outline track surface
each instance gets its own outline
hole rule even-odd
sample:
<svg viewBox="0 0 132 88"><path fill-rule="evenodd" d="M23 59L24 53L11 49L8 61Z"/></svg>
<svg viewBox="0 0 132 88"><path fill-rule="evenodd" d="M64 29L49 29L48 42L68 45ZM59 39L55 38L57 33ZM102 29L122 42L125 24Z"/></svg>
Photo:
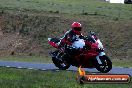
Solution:
<svg viewBox="0 0 132 88"><path fill-rule="evenodd" d="M58 68L53 65L55 64L47 63L38 63L24 62L20 62L6 61L0 61L0 66L5 67L9 67L22 68L31 69L46 70L60 70ZM132 76L132 68L128 68L118 67L113 67L111 71L108 73L117 74L128 74ZM94 68L95 69L90 69L86 68L85 71L87 71L91 73L100 73ZM72 66L67 70L76 71L79 69L77 68Z"/></svg>

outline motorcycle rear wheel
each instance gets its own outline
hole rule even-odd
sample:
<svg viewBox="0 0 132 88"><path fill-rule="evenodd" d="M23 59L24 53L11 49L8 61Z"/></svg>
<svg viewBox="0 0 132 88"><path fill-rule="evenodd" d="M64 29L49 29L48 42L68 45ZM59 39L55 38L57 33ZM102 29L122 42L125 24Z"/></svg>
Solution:
<svg viewBox="0 0 132 88"><path fill-rule="evenodd" d="M61 70L65 70L69 68L70 66L70 64L66 63L68 62L58 60L57 58L53 57L52 56L52 60L56 67L57 67Z"/></svg>
<svg viewBox="0 0 132 88"><path fill-rule="evenodd" d="M99 57L102 63L103 64L99 64L97 60L96 59L96 63L95 66L97 70L103 73L105 73L109 72L112 68L112 63L110 59L106 56L104 55L105 56L101 56Z"/></svg>

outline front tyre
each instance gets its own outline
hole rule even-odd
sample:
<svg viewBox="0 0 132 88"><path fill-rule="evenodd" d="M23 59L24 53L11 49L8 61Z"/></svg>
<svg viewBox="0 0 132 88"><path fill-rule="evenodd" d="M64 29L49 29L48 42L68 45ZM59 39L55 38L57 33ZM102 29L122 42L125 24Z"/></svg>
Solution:
<svg viewBox="0 0 132 88"><path fill-rule="evenodd" d="M70 64L66 63L68 62L58 60L57 58L53 57L52 56L52 60L56 67L57 67L61 70L65 70L69 68L70 66Z"/></svg>
<svg viewBox="0 0 132 88"><path fill-rule="evenodd" d="M97 60L96 59L96 63L95 66L97 70L103 73L105 73L109 72L112 68L112 63L110 59L106 56L105 55L103 56L99 56L99 58L102 63L103 64L99 64Z"/></svg>

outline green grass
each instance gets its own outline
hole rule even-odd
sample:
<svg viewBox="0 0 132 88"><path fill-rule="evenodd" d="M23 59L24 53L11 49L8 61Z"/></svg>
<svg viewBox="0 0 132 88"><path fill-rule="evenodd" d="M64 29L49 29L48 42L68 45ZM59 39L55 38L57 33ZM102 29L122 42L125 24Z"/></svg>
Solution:
<svg viewBox="0 0 132 88"><path fill-rule="evenodd" d="M38 1L34 0L0 0L1 4L0 2L0 8L4 10L12 10L29 11L33 11L31 10L37 11L41 11L39 12L45 11L58 13L62 13L79 14L83 14L88 15L86 14L93 15L99 15L111 17L114 17L126 19L132 19L132 5L120 4L112 4L104 2L103 2L96 0L36 0Z"/></svg>
<svg viewBox="0 0 132 88"><path fill-rule="evenodd" d="M33 70L19 69L9 68L5 68L1 67L0 70L0 86L1 84L0 88L131 88L132 84L132 82L131 82L128 84L120 84L120 87L119 84L87 84L81 85L77 83L76 78L78 74L77 72L65 71L57 71L59 72L53 71L43 71Z"/></svg>
<svg viewBox="0 0 132 88"><path fill-rule="evenodd" d="M43 63L51 63L52 62L50 57L40 56L9 56L7 57L0 57L0 61L15 61L26 62L30 62Z"/></svg>
<svg viewBox="0 0 132 88"><path fill-rule="evenodd" d="M132 60L126 60L128 59L124 60L114 59L111 61L114 63L112 63L114 67L118 66L123 67L132 67Z"/></svg>

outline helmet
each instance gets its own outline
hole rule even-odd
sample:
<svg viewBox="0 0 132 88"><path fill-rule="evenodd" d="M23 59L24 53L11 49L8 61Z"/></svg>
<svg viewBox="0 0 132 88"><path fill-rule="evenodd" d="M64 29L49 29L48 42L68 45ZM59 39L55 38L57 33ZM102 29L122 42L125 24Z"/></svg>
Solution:
<svg viewBox="0 0 132 88"><path fill-rule="evenodd" d="M82 34L80 32L82 28L81 23L77 22L73 22L71 26L72 30L77 34Z"/></svg>

